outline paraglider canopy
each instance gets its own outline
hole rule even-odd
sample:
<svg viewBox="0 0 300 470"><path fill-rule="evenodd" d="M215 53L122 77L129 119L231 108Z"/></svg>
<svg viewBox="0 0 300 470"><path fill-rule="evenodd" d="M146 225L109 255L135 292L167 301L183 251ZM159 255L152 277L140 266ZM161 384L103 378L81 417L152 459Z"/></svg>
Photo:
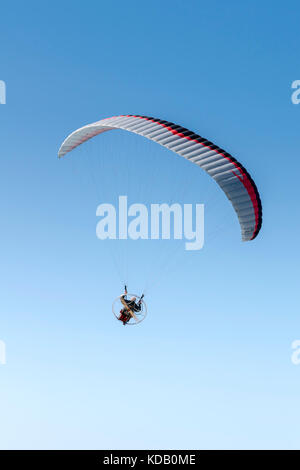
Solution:
<svg viewBox="0 0 300 470"><path fill-rule="evenodd" d="M121 129L137 134L154 141L186 159L201 168L216 181L231 202L240 222L242 238L243 241L253 240L259 233L262 223L262 207L260 197L255 183L244 166L227 152L213 143L190 130L171 122L151 117L135 115L123 115L107 118L87 125L71 133L61 145L58 155L61 158L77 147L95 136L114 129Z"/></svg>

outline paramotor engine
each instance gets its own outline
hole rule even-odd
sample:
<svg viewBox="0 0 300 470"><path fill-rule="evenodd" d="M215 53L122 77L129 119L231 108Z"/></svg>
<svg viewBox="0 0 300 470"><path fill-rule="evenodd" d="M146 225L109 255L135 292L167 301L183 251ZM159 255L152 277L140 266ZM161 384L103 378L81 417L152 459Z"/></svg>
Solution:
<svg viewBox="0 0 300 470"><path fill-rule="evenodd" d="M127 294L129 298L133 298L134 297L136 298L136 302L141 304L141 310L137 312L138 311L133 311L128 308L128 312L129 312L131 319L125 324L130 325L135 325L142 322L145 318L147 314L147 307L145 302L143 298L142 297L135 294ZM120 312L123 308L123 304L124 305L121 301L121 297L122 298L124 294L122 294L115 299L113 303L112 308L113 313L118 321L120 316Z"/></svg>

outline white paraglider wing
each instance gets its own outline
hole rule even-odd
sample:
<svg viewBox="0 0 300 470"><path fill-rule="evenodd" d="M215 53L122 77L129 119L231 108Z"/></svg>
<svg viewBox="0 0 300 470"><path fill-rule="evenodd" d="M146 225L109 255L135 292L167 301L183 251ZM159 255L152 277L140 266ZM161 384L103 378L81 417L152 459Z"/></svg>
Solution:
<svg viewBox="0 0 300 470"><path fill-rule="evenodd" d="M262 208L259 193L253 180L245 168L227 152L207 140L187 129L170 122L146 116L123 115L104 119L80 128L68 136L60 147L58 156L62 157L84 142L101 133L115 129L121 129L138 134L156 142L197 165L207 172L218 184L231 202L237 214L240 223L243 241L253 240L259 232L262 224Z"/></svg>

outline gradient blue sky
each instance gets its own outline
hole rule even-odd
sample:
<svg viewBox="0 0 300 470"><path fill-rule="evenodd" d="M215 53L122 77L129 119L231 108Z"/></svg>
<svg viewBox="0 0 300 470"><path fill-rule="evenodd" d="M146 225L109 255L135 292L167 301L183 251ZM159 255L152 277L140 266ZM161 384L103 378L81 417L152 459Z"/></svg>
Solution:
<svg viewBox="0 0 300 470"><path fill-rule="evenodd" d="M0 105L1 193L1 296L0 337L7 345L7 364L0 367L0 449L61 448L300 448L299 419L300 368L291 363L291 342L300 337L299 306L299 138L300 106L291 104L291 83L299 77L299 2L218 1L112 2L50 1L2 2L0 36L0 79L7 83L7 105ZM194 130L229 151L245 165L257 183L263 203L264 219L261 235L251 243L241 243L237 217L214 183L204 174L150 142L117 132L97 141L100 156L104 155L97 172L92 170L96 185L89 183L84 157L57 161L58 146L69 132L87 123L106 117L123 113L142 114L168 119ZM98 241L95 235L97 203L114 201L124 188L114 173L119 160L133 180L140 177L141 197L137 200L134 186L129 183L131 202L155 202L173 200L207 204L207 222L213 227L226 215L218 237L208 239L201 253L185 253L181 245L176 263L163 275L160 263L173 242L136 244ZM135 265L129 271L130 290L141 290L146 270L155 284L146 296L150 313L146 321L137 328L123 328L111 315L111 303L121 290L121 279L116 274L111 254L126 249ZM215 194L219 200L210 211L208 194ZM182 181L189 190L179 197Z"/></svg>

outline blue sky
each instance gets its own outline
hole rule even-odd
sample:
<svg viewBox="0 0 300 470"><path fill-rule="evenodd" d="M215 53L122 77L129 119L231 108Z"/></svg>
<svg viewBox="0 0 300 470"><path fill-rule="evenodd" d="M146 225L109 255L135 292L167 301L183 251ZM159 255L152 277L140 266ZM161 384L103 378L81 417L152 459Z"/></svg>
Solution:
<svg viewBox="0 0 300 470"><path fill-rule="evenodd" d="M300 336L298 297L299 261L299 133L300 107L291 103L291 83L299 77L298 29L299 5L295 2L275 4L250 1L174 2L101 2L91 1L11 2L1 6L0 51L0 77L7 85L7 105L0 105L1 193L1 305L0 339L6 343L8 364L0 366L0 447L4 449L61 448L209 448L299 448L299 402L300 368L291 363L291 343ZM255 241L241 244L238 222L228 202L208 176L154 144L122 132L104 136L63 162L57 159L58 148L68 133L81 126L108 116L131 113L153 116L176 122L208 138L235 156L245 165L256 182L262 198L264 214L262 231ZM212 231L223 221L217 237L207 238L204 249L198 253L186 253L182 245L172 242L142 243L100 242L95 236L97 205L102 202L114 202L126 185L131 202L182 202L205 203L207 228ZM138 328L123 328L111 315L111 304L122 288L122 277L115 268L112 251L121 264L126 257L130 291L140 291L146 278L150 280L147 293L148 317ZM164 255L168 260L176 247L176 258L163 270Z"/></svg>

